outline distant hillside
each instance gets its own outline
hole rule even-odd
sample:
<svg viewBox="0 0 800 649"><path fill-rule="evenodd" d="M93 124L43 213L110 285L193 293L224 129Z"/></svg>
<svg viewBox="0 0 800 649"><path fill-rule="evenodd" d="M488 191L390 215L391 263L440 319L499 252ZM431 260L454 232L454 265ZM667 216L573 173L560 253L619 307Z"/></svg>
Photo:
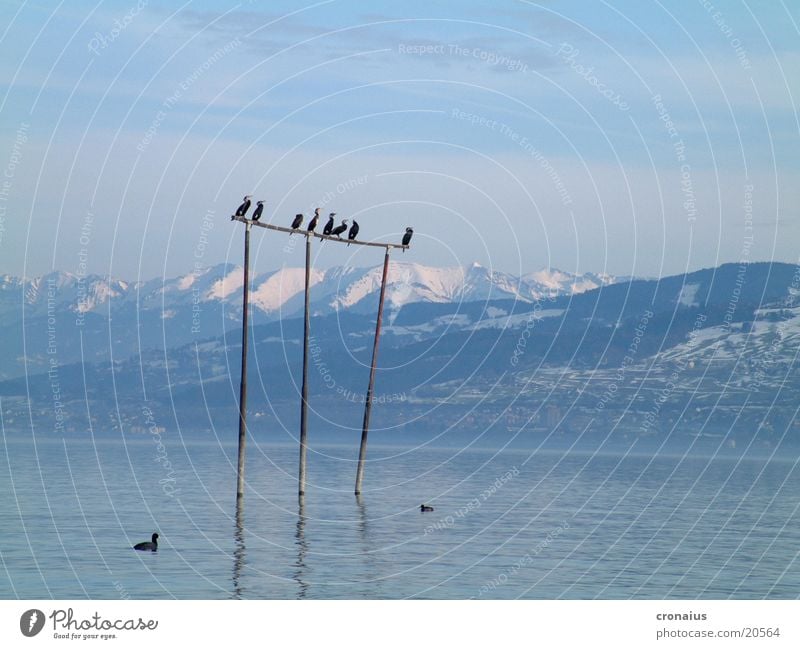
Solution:
<svg viewBox="0 0 800 649"><path fill-rule="evenodd" d="M59 363L112 358L123 359L145 350L162 349L219 335L241 319L242 268L225 263L202 271L173 278L134 282L97 276L81 277L61 271L28 280L7 276L0 277L0 323L6 330L6 342L0 351L0 379L43 371L49 362L48 346L56 345ZM529 302L543 296L580 293L614 281L610 276L575 275L557 270L543 270L521 278L490 270L476 264L468 267L434 268L412 263L392 262L387 289L387 310L390 319L404 306L413 303L459 304L470 301L508 299ZM346 311L371 314L376 310L382 266L367 268L339 267L312 272L311 306L315 316ZM257 323L297 317L302 312L304 269L285 268L275 271L254 274L251 283L251 303Z"/></svg>
<svg viewBox="0 0 800 649"><path fill-rule="evenodd" d="M396 432L409 429L468 431L498 430L524 435L595 435L648 440L710 435L729 445L758 443L766 448L800 439L798 351L800 347L800 269L781 263L734 264L656 280L628 280L579 293L535 295L496 289L497 298L395 301L381 341L374 426ZM84 363L60 363L57 376L70 427L77 433L87 429L85 393L97 428L141 429L144 403L165 427L198 430L231 426L237 407L241 331L225 311L223 332L190 342L163 337L161 346L125 354L114 352L114 362L86 357ZM345 291L330 292L312 321L310 380L313 427L318 430L359 430L374 328L374 309L353 308L370 293L366 270L359 281L347 282ZM250 425L262 434L290 434L297 426L302 324L300 317L256 317L250 337ZM6 425L25 425L28 393L36 421L47 428L53 425L53 379L44 372L0 383ZM104 323L115 350L131 342L117 338L121 310L112 310L111 324ZM426 273L423 285L442 297L445 274Z"/></svg>

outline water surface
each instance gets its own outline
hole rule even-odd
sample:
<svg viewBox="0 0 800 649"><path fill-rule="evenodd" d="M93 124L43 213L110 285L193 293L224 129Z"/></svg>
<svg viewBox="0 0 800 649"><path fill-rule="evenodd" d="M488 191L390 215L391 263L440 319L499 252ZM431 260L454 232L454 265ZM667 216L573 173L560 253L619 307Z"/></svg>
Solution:
<svg viewBox="0 0 800 649"><path fill-rule="evenodd" d="M573 598L796 598L800 592L800 473L795 459L681 457L619 453L592 454L551 451L439 448L423 445L395 446L378 442L371 444L363 497L357 501L352 494L357 444L316 444L309 453L309 486L303 504L296 496L297 446L283 443L249 443L245 505L238 517L235 505L236 445L216 440L165 436L162 449L147 435L126 439L25 439L5 437L0 453L1 598ZM154 530L161 534L158 553L135 553L131 544L148 539ZM435 506L434 513L420 514L421 502Z"/></svg>

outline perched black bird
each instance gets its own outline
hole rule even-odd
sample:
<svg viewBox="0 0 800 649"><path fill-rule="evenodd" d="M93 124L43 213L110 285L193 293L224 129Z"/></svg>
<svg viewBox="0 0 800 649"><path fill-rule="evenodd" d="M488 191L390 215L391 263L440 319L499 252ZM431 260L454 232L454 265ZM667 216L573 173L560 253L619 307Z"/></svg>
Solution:
<svg viewBox="0 0 800 649"><path fill-rule="evenodd" d="M253 214L252 219L254 222L258 222L260 218L264 208L264 201L257 201L257 206Z"/></svg>
<svg viewBox="0 0 800 649"><path fill-rule="evenodd" d="M331 236L336 236L340 238L340 235L347 230L347 221L345 218L340 225L334 228L330 231Z"/></svg>
<svg viewBox="0 0 800 649"><path fill-rule="evenodd" d="M244 217L249 209L251 204L251 195L244 196L243 202L237 209L235 215L237 217Z"/></svg>
<svg viewBox="0 0 800 649"><path fill-rule="evenodd" d="M307 232L313 232L317 225L319 217L320 208L316 208L315 213L308 225Z"/></svg>
<svg viewBox="0 0 800 649"><path fill-rule="evenodd" d="M299 228L302 222L303 218L303 214L296 214L291 224L291 229L295 230Z"/></svg>
<svg viewBox="0 0 800 649"><path fill-rule="evenodd" d="M334 217L337 213L330 213L328 221L324 227L323 232L324 235L330 235L332 230L334 226Z"/></svg>
<svg viewBox="0 0 800 649"><path fill-rule="evenodd" d="M351 241L355 240L360 228L359 227L358 223L354 220L352 225L348 233L348 240Z"/></svg>
<svg viewBox="0 0 800 649"><path fill-rule="evenodd" d="M435 509L431 506L423 504L421 504L420 507L420 511L423 512L431 512Z"/></svg>
<svg viewBox="0 0 800 649"><path fill-rule="evenodd" d="M138 543L132 548L140 551L149 551L156 552L158 547L158 542L157 540L159 536L158 533L153 533L151 542L144 542Z"/></svg>
<svg viewBox="0 0 800 649"><path fill-rule="evenodd" d="M413 230L411 227L407 227L405 231L405 233L402 239L402 245L404 246L408 246L410 242L413 235Z"/></svg>

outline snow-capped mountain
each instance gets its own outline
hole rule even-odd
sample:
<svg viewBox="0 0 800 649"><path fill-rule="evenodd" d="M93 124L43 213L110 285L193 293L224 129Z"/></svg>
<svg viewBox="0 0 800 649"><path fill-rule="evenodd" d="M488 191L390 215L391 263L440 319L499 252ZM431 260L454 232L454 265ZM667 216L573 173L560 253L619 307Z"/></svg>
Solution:
<svg viewBox="0 0 800 649"><path fill-rule="evenodd" d="M241 266L221 264L174 278L157 278L145 281L128 281L96 275L82 276L58 271L30 280L5 275L0 278L0 321L10 342L0 348L0 379L44 370L55 357L61 363L110 357L123 358L144 349L161 349L221 335L241 320L243 275ZM475 264L467 267L438 268L396 261L389 266L386 301L387 324L392 324L405 307L416 305L461 310L460 305L510 300L524 305L544 296L570 295L613 281L609 278L571 274L560 271L541 271L526 277L517 277ZM383 266L369 268L341 267L312 271L310 301L314 317L335 313L374 318ZM255 324L288 320L302 316L304 292L304 268L285 268L251 275L250 302Z"/></svg>
<svg viewBox="0 0 800 649"><path fill-rule="evenodd" d="M430 408L442 403L458 425L483 427L511 421L533 423L547 432L560 421L554 412L570 412L569 431L578 432L625 418L618 431L650 440L657 428L665 434L707 431L747 440L755 435L764 444L779 444L789 429L800 435L795 405L800 397L797 362L800 339L800 273L796 266L777 262L727 265L659 279L623 281L575 295L584 285L611 282L606 276L574 276L553 270L517 278L478 266L440 269L401 263L392 266L380 360L380 389L384 395L403 395L402 407L377 409L402 421L418 418L436 429L441 423L439 413L431 420ZM131 284L88 277L76 287L74 277L59 273L32 282L3 277L0 301L4 309L26 304L25 318L4 324L0 358L0 390L7 424L29 420L29 402L39 421L53 422L53 381L57 379L62 398L73 403L70 424L81 430L80 417L89 410L117 426L120 411L127 422L141 421L143 391L164 422L178 412L187 425L203 427L213 415L227 422L236 407L235 390L218 388L237 383L241 338L236 318L241 305L241 269L229 264L182 277ZM325 402L325 416L359 427L358 410L348 396L363 391L373 338L380 269L338 268L314 273L311 390L314 402ZM294 268L253 277L252 376L264 391L251 395L252 408L263 413L285 408L281 417L295 416L304 327L301 317L303 273ZM76 292L85 290L96 305L77 322Z"/></svg>
<svg viewBox="0 0 800 649"><path fill-rule="evenodd" d="M598 287L614 283L619 280L607 274L586 273L582 275L576 275L555 269L542 269L522 276L521 280L526 284L537 289L537 298L567 294L579 294Z"/></svg>
<svg viewBox="0 0 800 649"><path fill-rule="evenodd" d="M241 308L242 268L231 264L221 264L201 271L173 278L133 282L93 275L81 277L65 272L55 272L29 280L6 276L0 278L0 314L20 314L23 307L28 315L42 314L53 308L67 309L75 313L107 311L109 299L118 303L131 302L143 309L162 309L166 317L176 308L213 302L229 307L230 316L237 317ZM414 263L394 262L390 267L387 288L387 305L390 310L415 302L446 303L509 299L529 302L540 298L581 293L614 282L613 276L588 274L578 275L554 269L542 270L519 277L487 268L476 263L466 267L437 268ZM338 267L311 272L311 302L314 313L319 314L352 309L357 311L374 310L381 279L382 266L368 268ZM287 267L278 270L254 274L251 280L251 305L268 317L295 316L302 308L304 269Z"/></svg>
<svg viewBox="0 0 800 649"><path fill-rule="evenodd" d="M98 309L112 299L126 299L135 285L123 280L104 278L98 275L81 276L61 271L55 271L33 279L23 279L7 275L0 276L0 316L20 317L24 308L27 316L34 316L67 308L78 315Z"/></svg>

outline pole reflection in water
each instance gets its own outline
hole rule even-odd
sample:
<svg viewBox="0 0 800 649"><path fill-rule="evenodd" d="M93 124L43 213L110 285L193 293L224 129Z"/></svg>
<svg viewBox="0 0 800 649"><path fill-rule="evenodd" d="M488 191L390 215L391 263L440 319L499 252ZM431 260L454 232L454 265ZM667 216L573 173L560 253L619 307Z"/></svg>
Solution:
<svg viewBox="0 0 800 649"><path fill-rule="evenodd" d="M382 583L380 579L376 579L377 573L377 559L375 553L374 541L370 536L370 529L368 523L369 519L365 502L361 494L355 495L358 511L358 524L357 528L361 540L364 559L362 565L365 570L362 580L363 586L362 597L373 599L380 598L381 588Z"/></svg>
<svg viewBox="0 0 800 649"><path fill-rule="evenodd" d="M305 562L308 549L305 537L305 524L306 520L305 511L305 497L301 494L298 499L298 516L295 537L297 548L297 560L295 564L296 569L293 576L298 585L298 599L305 599L308 595L309 584L306 580L306 575L307 567Z"/></svg>
<svg viewBox="0 0 800 649"><path fill-rule="evenodd" d="M368 548L366 537L367 531L367 519L366 506L362 496L359 493L356 497L356 501L359 512L359 521L358 530L366 551Z"/></svg>
<svg viewBox="0 0 800 649"><path fill-rule="evenodd" d="M232 583L233 581L233 586L232 599L241 599L243 595L243 590L241 584L241 575L245 562L245 547L244 536L243 513L243 500L237 498L234 534L234 544L235 546L233 554L234 558Z"/></svg>

